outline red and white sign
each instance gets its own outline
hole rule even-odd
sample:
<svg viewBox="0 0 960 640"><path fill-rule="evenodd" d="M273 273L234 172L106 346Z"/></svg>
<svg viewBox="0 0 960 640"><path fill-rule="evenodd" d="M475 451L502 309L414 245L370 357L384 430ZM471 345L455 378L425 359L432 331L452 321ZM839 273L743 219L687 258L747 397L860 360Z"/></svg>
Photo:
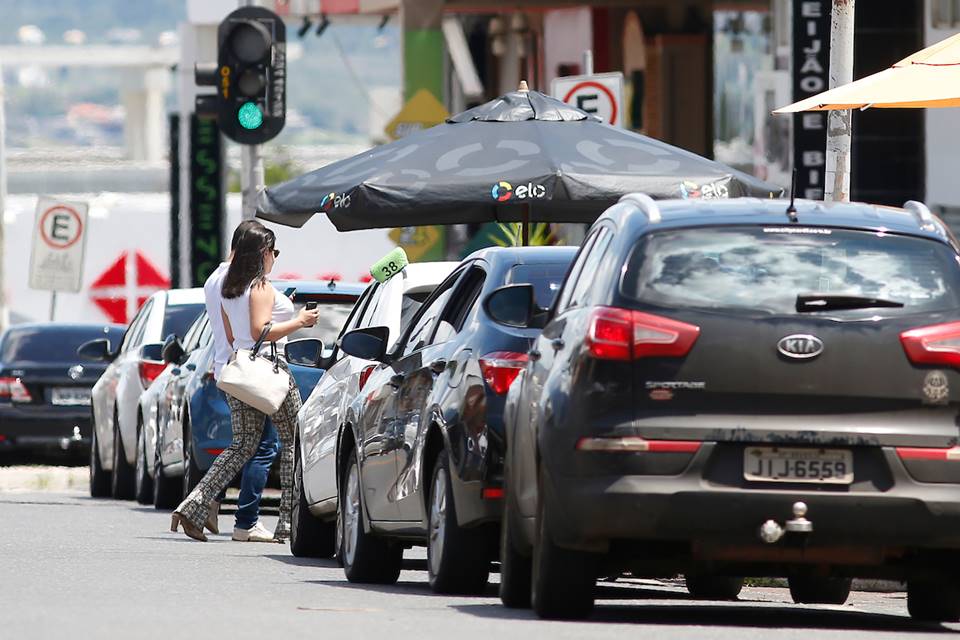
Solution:
<svg viewBox="0 0 960 640"><path fill-rule="evenodd" d="M159 290L170 288L171 282L143 253L138 250L131 252L125 251L89 286L92 301L100 308L111 322L126 324L150 295Z"/></svg>
<svg viewBox="0 0 960 640"><path fill-rule="evenodd" d="M87 224L88 204L81 202L64 202L41 196L37 205L30 265L29 286L34 289L67 292L77 292L81 289Z"/></svg>
<svg viewBox="0 0 960 640"><path fill-rule="evenodd" d="M624 119L623 90L623 74L619 72L555 78L551 84L551 94L568 104L599 117L605 122L614 126L623 126Z"/></svg>

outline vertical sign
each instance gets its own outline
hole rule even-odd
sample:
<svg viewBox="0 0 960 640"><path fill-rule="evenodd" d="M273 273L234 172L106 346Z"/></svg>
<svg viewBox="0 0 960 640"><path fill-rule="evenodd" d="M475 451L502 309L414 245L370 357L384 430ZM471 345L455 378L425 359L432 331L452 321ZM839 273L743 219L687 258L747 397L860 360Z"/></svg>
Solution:
<svg viewBox="0 0 960 640"><path fill-rule="evenodd" d="M793 72L793 100L797 101L810 97L827 89L829 78L829 58L831 7L831 0L793 0L793 27L792 50ZM797 170L797 181L796 196L804 198L822 200L824 195L826 133L827 112L808 112L794 114L793 139L794 154L793 165Z"/></svg>
<svg viewBox="0 0 960 640"><path fill-rule="evenodd" d="M88 204L80 202L66 202L40 196L37 206L30 265L29 288L59 292L78 292L81 288L86 237Z"/></svg>
<svg viewBox="0 0 960 640"><path fill-rule="evenodd" d="M180 283L180 266L179 262L180 256L179 238L180 226L180 163L179 159L180 115L172 112L169 116L168 122L170 145L169 151L170 165L169 189L170 193L170 262L171 280L175 283Z"/></svg>
<svg viewBox="0 0 960 640"><path fill-rule="evenodd" d="M215 120L198 118L194 113L191 121L190 212L190 271L189 278L190 286L201 286L209 275L219 264L223 256L222 246L224 210L223 151L219 129Z"/></svg>

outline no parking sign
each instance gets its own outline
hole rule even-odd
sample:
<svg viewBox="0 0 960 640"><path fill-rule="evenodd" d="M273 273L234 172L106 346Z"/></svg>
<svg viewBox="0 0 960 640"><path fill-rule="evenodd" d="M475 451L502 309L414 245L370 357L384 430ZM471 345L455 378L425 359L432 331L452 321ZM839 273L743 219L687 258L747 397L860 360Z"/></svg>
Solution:
<svg viewBox="0 0 960 640"><path fill-rule="evenodd" d="M618 72L555 78L551 84L551 95L570 105L600 117L604 122L616 126L623 127L623 74Z"/></svg>
<svg viewBox="0 0 960 640"><path fill-rule="evenodd" d="M77 292L81 290L88 207L87 203L58 201L47 197L40 197L38 201L31 256L29 286L34 289L69 292Z"/></svg>

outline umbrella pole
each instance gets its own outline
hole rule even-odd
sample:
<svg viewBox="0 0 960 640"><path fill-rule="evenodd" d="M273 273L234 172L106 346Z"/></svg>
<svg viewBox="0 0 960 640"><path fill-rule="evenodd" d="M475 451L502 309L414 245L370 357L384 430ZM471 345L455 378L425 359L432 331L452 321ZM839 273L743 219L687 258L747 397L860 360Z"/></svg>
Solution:
<svg viewBox="0 0 960 640"><path fill-rule="evenodd" d="M522 207L521 236L521 246L529 246L529 241L530 205L525 203Z"/></svg>

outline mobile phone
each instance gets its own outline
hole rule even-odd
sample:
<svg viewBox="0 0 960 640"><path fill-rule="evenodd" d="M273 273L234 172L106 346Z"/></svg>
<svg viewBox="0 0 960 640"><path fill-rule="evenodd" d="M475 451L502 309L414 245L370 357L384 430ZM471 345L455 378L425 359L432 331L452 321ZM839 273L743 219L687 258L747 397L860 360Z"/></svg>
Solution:
<svg viewBox="0 0 960 640"><path fill-rule="evenodd" d="M315 301L308 301L305 306L305 309L309 311L309 310L313 310L317 308L319 302Z"/></svg>
<svg viewBox="0 0 960 640"><path fill-rule="evenodd" d="M297 288L292 286L284 290L284 296L290 298L294 295L297 290Z"/></svg>

